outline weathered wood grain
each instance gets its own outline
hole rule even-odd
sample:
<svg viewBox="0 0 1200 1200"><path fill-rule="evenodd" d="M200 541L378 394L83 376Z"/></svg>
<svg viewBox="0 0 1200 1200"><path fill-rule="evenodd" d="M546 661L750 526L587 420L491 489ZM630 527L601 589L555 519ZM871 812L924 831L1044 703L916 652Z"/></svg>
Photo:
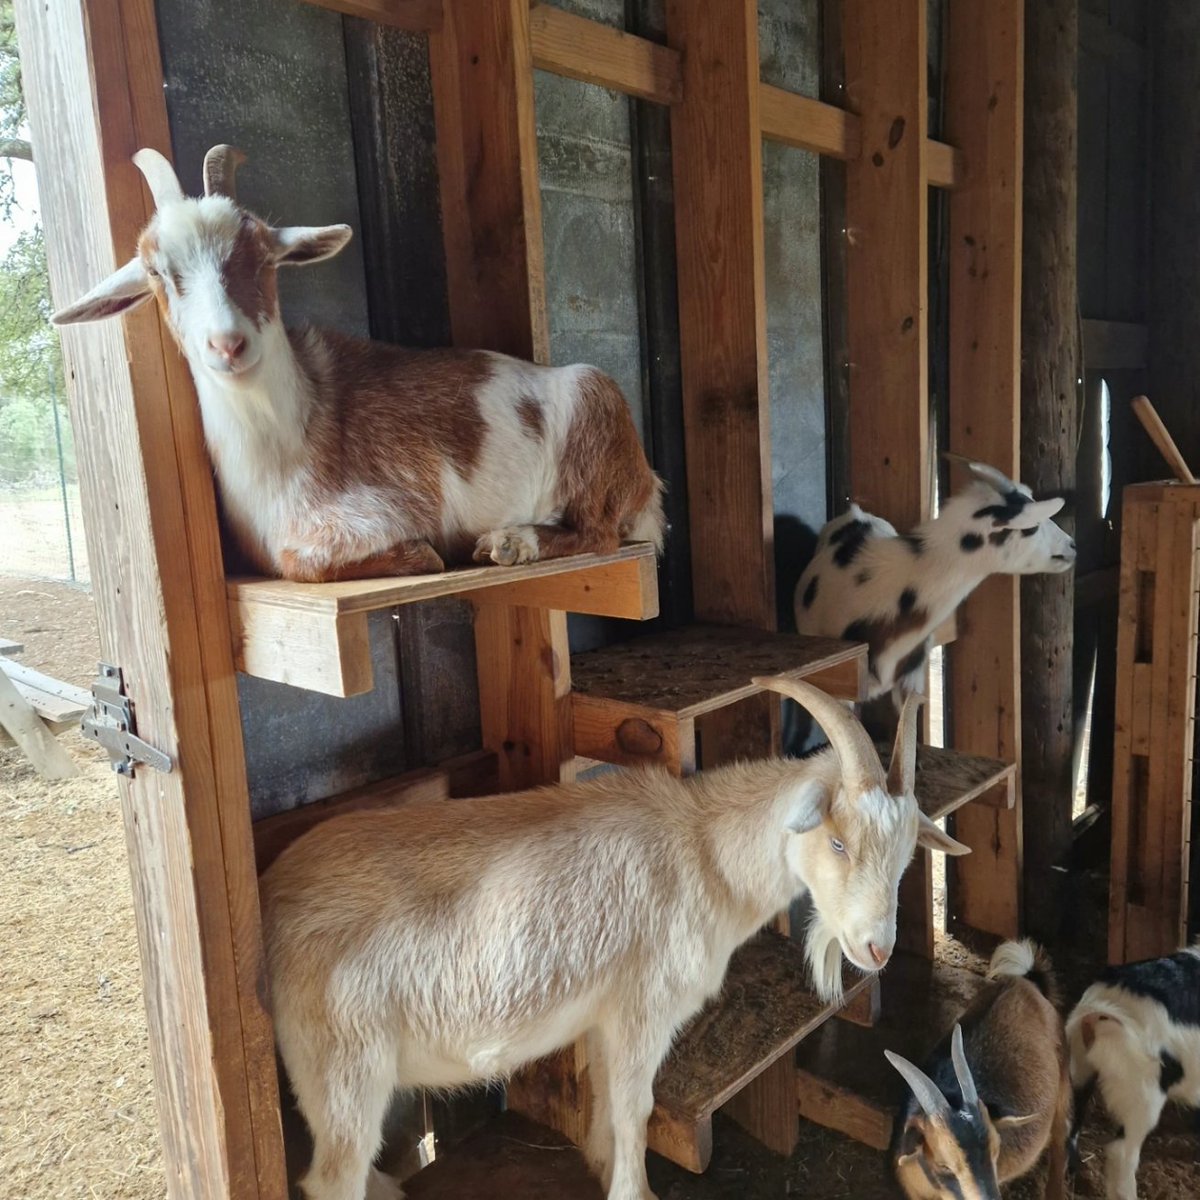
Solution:
<svg viewBox="0 0 1200 1200"><path fill-rule="evenodd" d="M73 759L44 722L27 697L20 691L6 672L0 670L0 733L6 734L18 746L40 774L47 779L65 779L74 777L79 773Z"/></svg>

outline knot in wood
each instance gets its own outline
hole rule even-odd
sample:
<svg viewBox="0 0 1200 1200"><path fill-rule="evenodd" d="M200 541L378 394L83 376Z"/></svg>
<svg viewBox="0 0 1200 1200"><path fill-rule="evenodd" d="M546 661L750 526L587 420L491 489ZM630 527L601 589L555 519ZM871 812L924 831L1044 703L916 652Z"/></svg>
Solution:
<svg viewBox="0 0 1200 1200"><path fill-rule="evenodd" d="M642 718L630 718L623 720L616 730L616 743L624 753L640 755L654 755L663 749L664 739L660 732Z"/></svg>

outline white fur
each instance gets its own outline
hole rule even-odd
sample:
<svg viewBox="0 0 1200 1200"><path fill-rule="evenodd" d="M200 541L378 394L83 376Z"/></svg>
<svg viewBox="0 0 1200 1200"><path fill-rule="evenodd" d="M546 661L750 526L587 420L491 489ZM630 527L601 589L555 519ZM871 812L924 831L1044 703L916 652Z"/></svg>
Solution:
<svg viewBox="0 0 1200 1200"><path fill-rule="evenodd" d="M1106 1110L1121 1129L1121 1135L1106 1146L1106 1200L1137 1200L1136 1174L1143 1142L1157 1124L1167 1100L1200 1108L1200 1028L1175 1023L1159 1002L1116 986L1098 982L1088 988L1067 1021L1072 1083L1077 1091L1097 1082ZM1171 1053L1184 1069L1182 1079L1165 1094L1160 1087L1161 1052ZM1091 1047L1086 1046L1085 1025L1090 1026L1094 1035ZM1200 958L1200 946L1188 951Z"/></svg>
<svg viewBox="0 0 1200 1200"><path fill-rule="evenodd" d="M1034 969L1037 953L1037 945L1029 938L1018 941L1006 941L998 946L992 955L986 977L992 981L1005 976L1024 978Z"/></svg>
<svg viewBox="0 0 1200 1200"><path fill-rule="evenodd" d="M795 619L800 634L840 638L856 620L887 621L897 616L900 597L910 588L927 617L922 624L903 633L872 659L869 697L881 696L897 684L904 690L921 690L924 665L897 679L898 665L917 648L928 643L930 635L986 577L994 573L1021 574L1066 571L1074 563L1074 541L1049 519L1038 519L1036 533L1026 538L1020 534L1040 505L1060 507L1061 501L1033 502L1018 519L997 527L991 517L975 518L977 510L1003 503L1003 495L982 481L975 481L945 503L938 517L919 525L911 535L921 543L921 554L886 521L852 504L847 512L827 523L821 531L813 559L802 575L795 592ZM850 563L842 567L835 561L839 546L830 539L840 528L856 520L868 524L867 540ZM968 534L984 538L982 547L965 553L961 540ZM1003 527L1013 531L1001 547L988 542L987 537ZM804 605L804 598L815 576L818 585L810 606Z"/></svg>

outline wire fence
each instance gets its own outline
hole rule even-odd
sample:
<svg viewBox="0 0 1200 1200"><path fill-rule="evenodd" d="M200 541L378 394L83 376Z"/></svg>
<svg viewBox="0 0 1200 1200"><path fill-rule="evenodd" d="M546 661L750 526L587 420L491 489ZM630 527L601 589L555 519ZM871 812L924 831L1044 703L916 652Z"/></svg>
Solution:
<svg viewBox="0 0 1200 1200"><path fill-rule="evenodd" d="M0 575L65 581L90 586L91 578L85 542L73 438L66 407L61 398L50 393L43 397L20 397L0 402Z"/></svg>

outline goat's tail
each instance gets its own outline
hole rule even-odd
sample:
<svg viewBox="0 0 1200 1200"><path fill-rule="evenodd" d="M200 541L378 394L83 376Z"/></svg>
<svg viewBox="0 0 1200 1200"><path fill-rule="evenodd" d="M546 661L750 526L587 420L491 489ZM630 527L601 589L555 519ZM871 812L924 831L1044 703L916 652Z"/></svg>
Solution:
<svg viewBox="0 0 1200 1200"><path fill-rule="evenodd" d="M1042 946L1030 939L1018 941L1003 942L994 952L988 969L987 978L992 981L1004 977L1028 978L1056 1008L1060 1002L1057 980L1049 954Z"/></svg>
<svg viewBox="0 0 1200 1200"><path fill-rule="evenodd" d="M665 484L659 476L652 474L653 488L649 499L642 509L630 517L627 524L619 531L623 540L651 542L657 553L661 555L666 535L666 523L663 498Z"/></svg>

